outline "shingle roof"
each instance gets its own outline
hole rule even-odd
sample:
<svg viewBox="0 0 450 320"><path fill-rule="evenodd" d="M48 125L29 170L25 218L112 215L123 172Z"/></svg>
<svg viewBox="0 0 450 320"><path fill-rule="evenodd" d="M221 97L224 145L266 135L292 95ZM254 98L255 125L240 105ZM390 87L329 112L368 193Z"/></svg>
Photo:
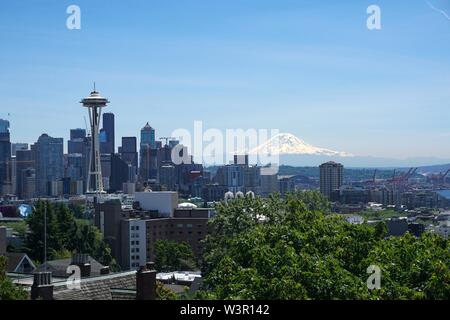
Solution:
<svg viewBox="0 0 450 320"><path fill-rule="evenodd" d="M125 272L91 278L82 279L80 285L81 289L69 289L65 282L59 283L54 283L54 300L60 300L122 300L121 297L127 300L131 299L129 293L125 295L118 291L136 290L136 271L131 271L129 272Z"/></svg>
<svg viewBox="0 0 450 320"><path fill-rule="evenodd" d="M7 272L11 273L15 272L19 264L23 259L26 255L25 253L7 253L3 255L7 258Z"/></svg>
<svg viewBox="0 0 450 320"><path fill-rule="evenodd" d="M50 271L54 277L61 277L66 278L71 275L67 273L67 269L72 263L72 258L63 259L48 261L37 268L38 272L46 271ZM104 266L94 259L89 256L88 261L91 265L91 276L99 276L101 270Z"/></svg>

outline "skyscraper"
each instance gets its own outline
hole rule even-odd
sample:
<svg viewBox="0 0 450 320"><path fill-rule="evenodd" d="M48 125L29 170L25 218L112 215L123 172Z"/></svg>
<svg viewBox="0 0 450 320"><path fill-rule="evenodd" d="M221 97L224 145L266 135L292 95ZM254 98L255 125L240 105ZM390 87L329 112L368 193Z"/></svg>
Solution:
<svg viewBox="0 0 450 320"><path fill-rule="evenodd" d="M152 149L154 149L156 148L155 137L155 130L150 126L148 122L147 122L145 126L141 129L141 139L140 143L141 147L147 145Z"/></svg>
<svg viewBox="0 0 450 320"><path fill-rule="evenodd" d="M331 161L320 165L320 192L329 199L331 198L333 192L341 187L343 183L343 165L335 162Z"/></svg>
<svg viewBox="0 0 450 320"><path fill-rule="evenodd" d="M11 146L11 154L12 156L16 156L16 152L19 150L27 150L29 149L29 145L26 143L12 143Z"/></svg>
<svg viewBox="0 0 450 320"><path fill-rule="evenodd" d="M137 138L135 137L122 137L122 145L119 149L119 153L122 160L126 162L128 164L132 166L132 168L134 175L137 175L138 162L137 143Z"/></svg>
<svg viewBox="0 0 450 320"><path fill-rule="evenodd" d="M16 150L16 183L17 195L19 199L27 199L26 196L27 192L25 191L31 187L25 185L27 180L30 176L30 173L32 170L34 175L34 169L35 167L33 153L31 150ZM35 187L32 188L34 191Z"/></svg>
<svg viewBox="0 0 450 320"><path fill-rule="evenodd" d="M86 135L86 130L82 129L71 129L70 132L70 139L68 142L68 154L79 154L83 153L84 139L85 141Z"/></svg>
<svg viewBox="0 0 450 320"><path fill-rule="evenodd" d="M115 152L115 118L113 113L104 113L103 116L103 129L101 130L100 141L100 152L104 154L114 154Z"/></svg>
<svg viewBox="0 0 450 320"><path fill-rule="evenodd" d="M33 146L36 170L36 193L40 196L52 195L52 186L63 178L64 172L63 138L53 138L46 134L42 134Z"/></svg>
<svg viewBox="0 0 450 320"><path fill-rule="evenodd" d="M147 123L141 130L140 153L140 169L139 176L142 181L146 181L150 179L156 179L157 173L157 148L155 138L155 130Z"/></svg>
<svg viewBox="0 0 450 320"><path fill-rule="evenodd" d="M84 139L86 136L86 130L84 129L78 128L76 129L71 129L70 132L70 140L80 139Z"/></svg>
<svg viewBox="0 0 450 320"><path fill-rule="evenodd" d="M9 121L0 119L0 195L6 194L10 192L11 183L10 174L11 148L10 136L9 127Z"/></svg>
<svg viewBox="0 0 450 320"><path fill-rule="evenodd" d="M129 181L129 167L130 165L120 158L118 154L111 154L111 167L110 188L110 192L114 192L118 191L123 190L123 184Z"/></svg>

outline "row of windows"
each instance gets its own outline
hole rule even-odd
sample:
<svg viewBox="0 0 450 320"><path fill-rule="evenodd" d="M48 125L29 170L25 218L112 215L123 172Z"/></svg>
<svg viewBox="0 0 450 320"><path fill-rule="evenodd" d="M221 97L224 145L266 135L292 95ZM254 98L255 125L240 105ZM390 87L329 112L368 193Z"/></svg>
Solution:
<svg viewBox="0 0 450 320"><path fill-rule="evenodd" d="M131 245L139 245L139 242L141 241L131 241Z"/></svg>
<svg viewBox="0 0 450 320"><path fill-rule="evenodd" d="M156 237L158 234L158 236L162 236L163 234L162 232L156 233L157 232L153 232L153 237ZM197 233L200 237L203 233L202 231L198 231ZM194 233L191 231L187 231L187 235L188 234L190 235ZM183 231L179 231L178 234L180 235L184 234ZM172 231L170 231L170 235L172 235L175 233ZM164 235L167 236L168 234L168 232L164 232Z"/></svg>
<svg viewBox="0 0 450 320"><path fill-rule="evenodd" d="M153 225L153 229L165 227L166 227L167 229L168 225ZM179 228L183 228L184 226L184 224L177 224L176 227ZM189 228L193 228L193 224L186 224L186 227ZM199 228L203 228L205 226L200 224L196 226ZM172 224L170 224L171 229L173 227L175 226ZM148 229L151 227L149 226L146 228ZM138 230L140 229L135 229Z"/></svg>
<svg viewBox="0 0 450 320"><path fill-rule="evenodd" d="M132 248L131 251L132 253L136 252L139 253L140 252L140 248Z"/></svg>
<svg viewBox="0 0 450 320"><path fill-rule="evenodd" d="M135 231L139 230L139 226L131 226L131 230L137 230Z"/></svg>
<svg viewBox="0 0 450 320"><path fill-rule="evenodd" d="M131 258L131 260L140 260L140 256L138 255L132 255Z"/></svg>

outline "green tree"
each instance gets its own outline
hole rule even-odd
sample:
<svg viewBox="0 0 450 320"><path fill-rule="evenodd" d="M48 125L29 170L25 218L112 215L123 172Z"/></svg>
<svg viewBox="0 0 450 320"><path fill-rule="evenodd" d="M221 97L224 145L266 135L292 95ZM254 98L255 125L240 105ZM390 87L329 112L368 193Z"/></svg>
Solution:
<svg viewBox="0 0 450 320"><path fill-rule="evenodd" d="M44 217L46 214L47 220L47 260L69 257L72 253L85 253L90 255L104 265L110 266L113 271L119 270L119 267L113 258L109 247L103 240L100 231L94 226L85 220L77 220L71 210L65 204L55 204L39 201L36 205L32 213L27 218L27 222L29 227L29 231L26 236L25 243L27 251L31 258L40 262L44 261Z"/></svg>
<svg viewBox="0 0 450 320"><path fill-rule="evenodd" d="M252 198L235 199L217 206L217 214L211 221L212 233L206 238L202 266L205 275L204 290L199 296L220 299L400 299L404 298L449 299L449 242L437 236L426 235L418 239L408 234L403 237L386 239L386 229L383 223L375 225L354 225L347 222L343 217L329 213L322 197L313 192L289 194L285 199L275 196L268 199ZM367 283L367 268L374 264L382 269L383 290L369 290Z"/></svg>
<svg viewBox="0 0 450 320"><path fill-rule="evenodd" d="M25 300L27 297L27 293L20 287L15 285L7 278L6 273L7 260L6 257L0 256L0 300Z"/></svg>
<svg viewBox="0 0 450 320"><path fill-rule="evenodd" d="M196 265L194 255L191 248L187 243L183 242L179 243L175 241L163 240L158 240L155 245L155 267L157 271L162 272L167 272L179 270L187 271L196 269Z"/></svg>

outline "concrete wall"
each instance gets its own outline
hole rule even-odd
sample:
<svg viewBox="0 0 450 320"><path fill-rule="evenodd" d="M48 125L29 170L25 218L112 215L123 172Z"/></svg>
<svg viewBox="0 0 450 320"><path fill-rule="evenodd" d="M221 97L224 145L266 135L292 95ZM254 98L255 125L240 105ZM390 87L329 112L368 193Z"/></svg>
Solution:
<svg viewBox="0 0 450 320"><path fill-rule="evenodd" d="M135 192L135 201L138 201L140 203L140 207L144 210L152 211L155 210L159 212L159 217L169 217L173 216L173 213L178 204L178 192Z"/></svg>

